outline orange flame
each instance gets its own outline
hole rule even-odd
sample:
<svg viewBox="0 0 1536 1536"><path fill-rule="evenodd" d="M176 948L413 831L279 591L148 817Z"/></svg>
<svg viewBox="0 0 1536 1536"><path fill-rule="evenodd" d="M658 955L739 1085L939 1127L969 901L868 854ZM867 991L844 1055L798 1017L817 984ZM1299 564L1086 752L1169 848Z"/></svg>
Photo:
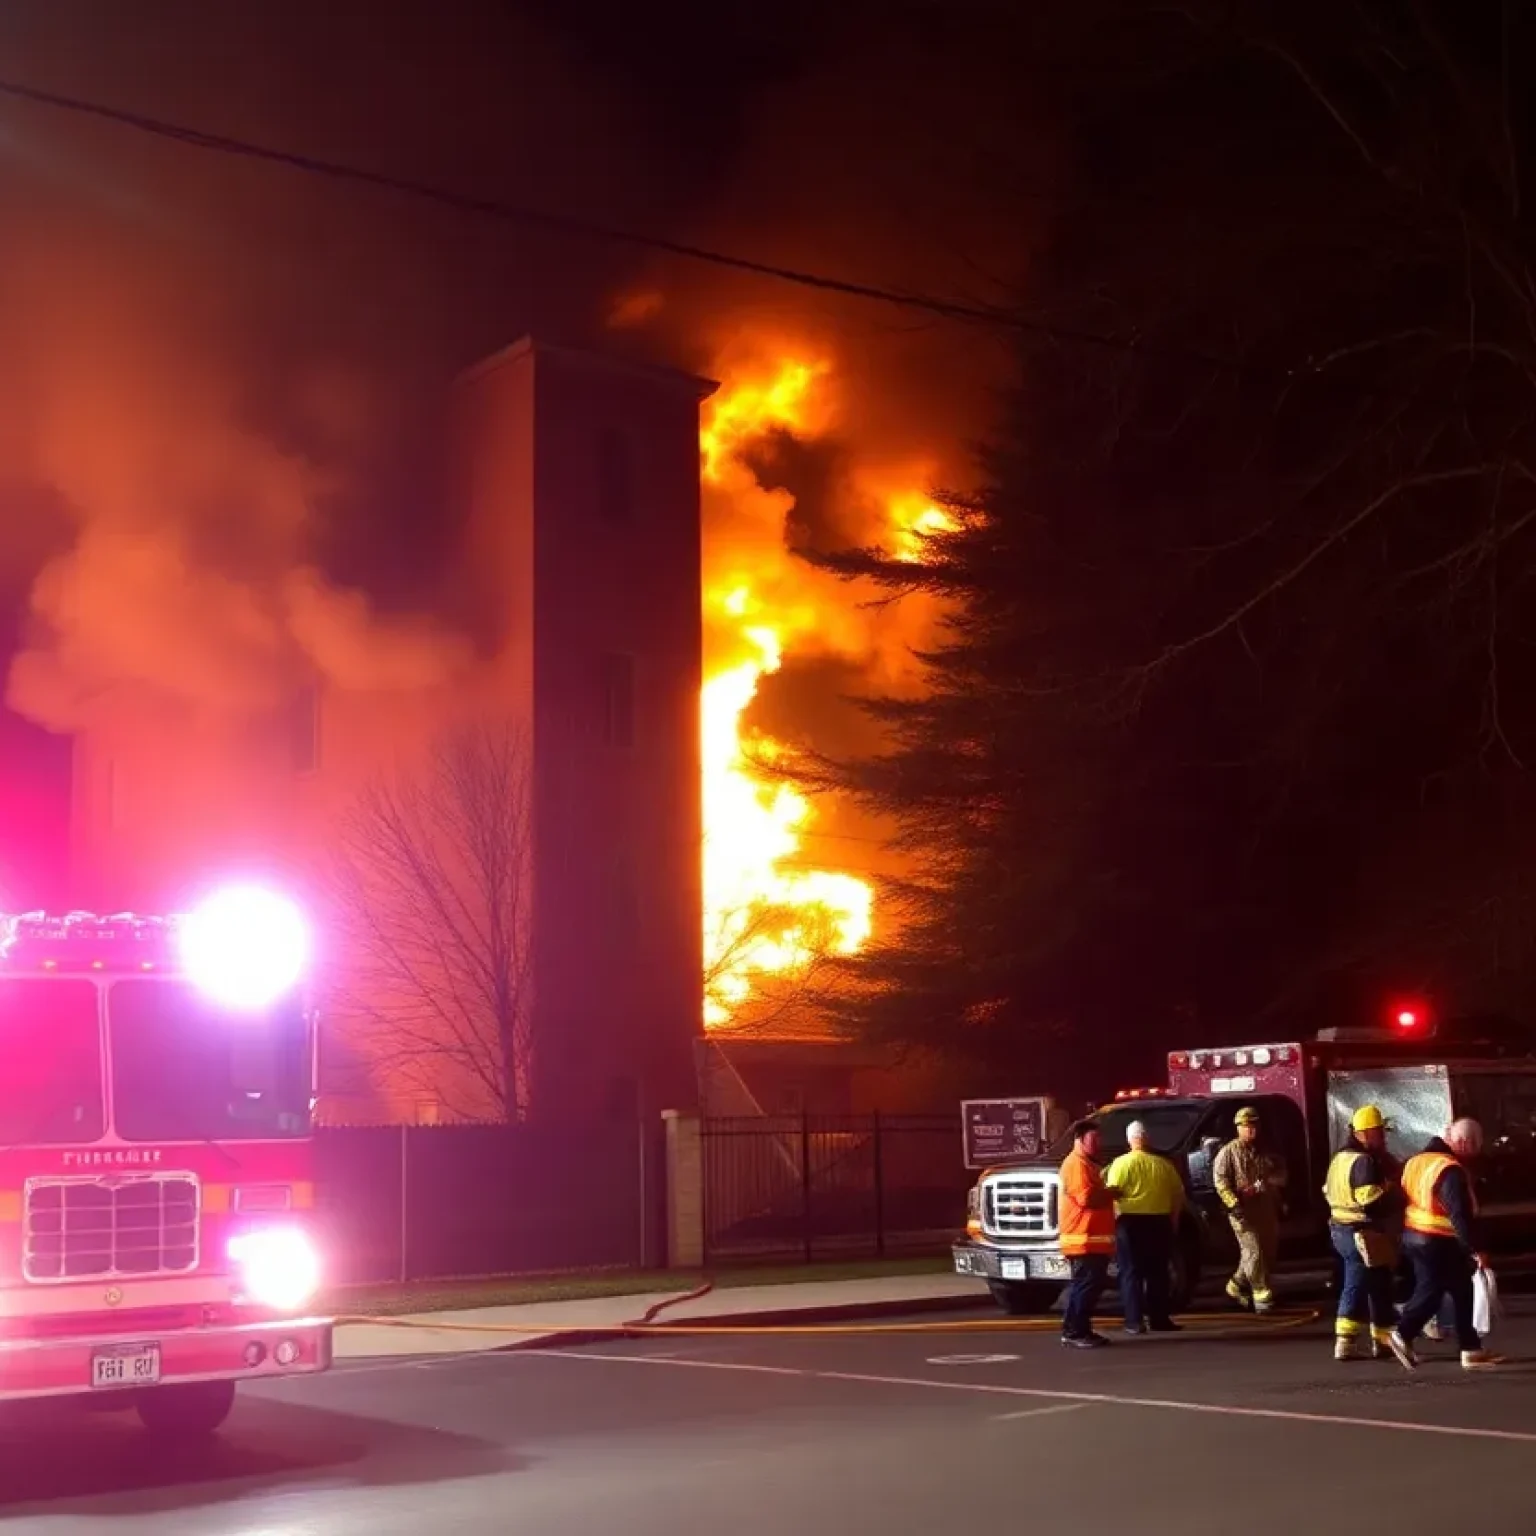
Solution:
<svg viewBox="0 0 1536 1536"><path fill-rule="evenodd" d="M781 667L786 638L809 630L818 620L809 604L766 597L743 558L724 583L705 590L706 621L713 638L710 674L702 693L706 1025L723 1026L752 995L758 979L798 972L825 952L848 955L860 950L873 932L873 895L870 883L850 874L802 866L797 857L815 816L810 802L786 783L771 781L760 766L786 750L761 732L748 733L742 721L763 677ZM707 487L743 494L756 486L741 457L774 430L812 432L826 427L828 403L818 390L831 370L824 361L789 358L763 376L746 376L724 385L710 401L701 429L702 475Z"/></svg>

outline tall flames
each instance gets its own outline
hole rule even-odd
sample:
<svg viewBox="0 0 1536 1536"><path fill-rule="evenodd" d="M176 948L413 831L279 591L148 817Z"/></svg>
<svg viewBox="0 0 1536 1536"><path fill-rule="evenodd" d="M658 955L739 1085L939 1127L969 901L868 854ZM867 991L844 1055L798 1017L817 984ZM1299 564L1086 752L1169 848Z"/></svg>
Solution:
<svg viewBox="0 0 1536 1536"><path fill-rule="evenodd" d="M704 496L763 508L777 559L765 556L766 544L747 539L715 549L706 523L705 619L708 675L702 693L706 1026L730 1026L765 983L803 975L823 956L857 954L873 935L876 916L871 881L805 856L805 840L828 836L816 828L819 807L772 771L790 749L747 721L762 680L780 669L787 651L799 646L836 651L848 627L846 590L817 601L819 591L803 573L785 572L782 527L793 498L761 488L748 460L777 434L810 441L830 429L834 410L832 366L824 359L790 355L741 369L720 369L725 381L706 406L700 437ZM879 540L900 559L920 559L923 535L950 527L948 515L919 495L903 490L893 495L875 492Z"/></svg>

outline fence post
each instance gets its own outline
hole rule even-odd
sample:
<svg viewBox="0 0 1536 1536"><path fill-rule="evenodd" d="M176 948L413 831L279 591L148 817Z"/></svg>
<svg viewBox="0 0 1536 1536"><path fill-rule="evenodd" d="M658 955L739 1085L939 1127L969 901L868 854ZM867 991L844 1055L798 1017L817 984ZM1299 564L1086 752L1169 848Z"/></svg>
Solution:
<svg viewBox="0 0 1536 1536"><path fill-rule="evenodd" d="M804 1261L809 1264L813 1257L813 1243L811 1211L813 1180L809 1118L809 1110L802 1108L801 1146Z"/></svg>
<svg viewBox="0 0 1536 1536"><path fill-rule="evenodd" d="M704 1175L700 1116L692 1111L667 1110L662 1113L666 1136L667 1228L667 1267L674 1269L700 1269L705 1261Z"/></svg>
<svg viewBox="0 0 1536 1536"><path fill-rule="evenodd" d="M400 1205L399 1278L402 1284L408 1280L408 1232L409 1210L408 1175L409 1160L408 1153L408 1140L409 1126L403 1121L400 1126Z"/></svg>
<svg viewBox="0 0 1536 1536"><path fill-rule="evenodd" d="M876 1230L876 1252L878 1257L883 1259L885 1255L884 1188L882 1144L883 1129L880 1110L873 1111L873 1175Z"/></svg>

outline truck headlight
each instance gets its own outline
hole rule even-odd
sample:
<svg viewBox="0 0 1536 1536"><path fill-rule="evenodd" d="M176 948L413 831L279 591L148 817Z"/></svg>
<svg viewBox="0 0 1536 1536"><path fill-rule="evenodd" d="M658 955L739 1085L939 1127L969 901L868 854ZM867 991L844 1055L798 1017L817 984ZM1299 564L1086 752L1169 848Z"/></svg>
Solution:
<svg viewBox="0 0 1536 1536"><path fill-rule="evenodd" d="M253 1229L230 1238L227 1253L238 1269L245 1295L260 1305L278 1311L293 1312L305 1306L320 1287L320 1257L308 1236L296 1226L278 1226Z"/></svg>

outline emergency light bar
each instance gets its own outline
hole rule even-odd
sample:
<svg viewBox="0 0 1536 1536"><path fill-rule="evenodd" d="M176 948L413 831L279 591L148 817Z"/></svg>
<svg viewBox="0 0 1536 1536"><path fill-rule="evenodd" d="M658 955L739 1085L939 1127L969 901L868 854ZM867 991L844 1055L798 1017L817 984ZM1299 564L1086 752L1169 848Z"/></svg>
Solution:
<svg viewBox="0 0 1536 1536"><path fill-rule="evenodd" d="M1155 1087L1121 1089L1116 1091L1114 1098L1116 1102L1121 1102L1172 1096L1172 1090L1166 1087Z"/></svg>
<svg viewBox="0 0 1536 1536"><path fill-rule="evenodd" d="M1300 1060L1300 1047L1293 1043L1285 1043L1216 1050L1204 1050L1169 1053L1169 1070L1200 1070L1252 1066L1261 1067L1277 1064L1288 1065Z"/></svg>
<svg viewBox="0 0 1536 1536"><path fill-rule="evenodd" d="M298 983L309 961L309 934L298 905L279 895L251 885L222 889L190 913L155 917L125 912L108 916L81 911L54 916L41 911L0 916L0 972L139 974L165 972L182 974L215 1000L232 1009L256 1009L266 1006Z"/></svg>

